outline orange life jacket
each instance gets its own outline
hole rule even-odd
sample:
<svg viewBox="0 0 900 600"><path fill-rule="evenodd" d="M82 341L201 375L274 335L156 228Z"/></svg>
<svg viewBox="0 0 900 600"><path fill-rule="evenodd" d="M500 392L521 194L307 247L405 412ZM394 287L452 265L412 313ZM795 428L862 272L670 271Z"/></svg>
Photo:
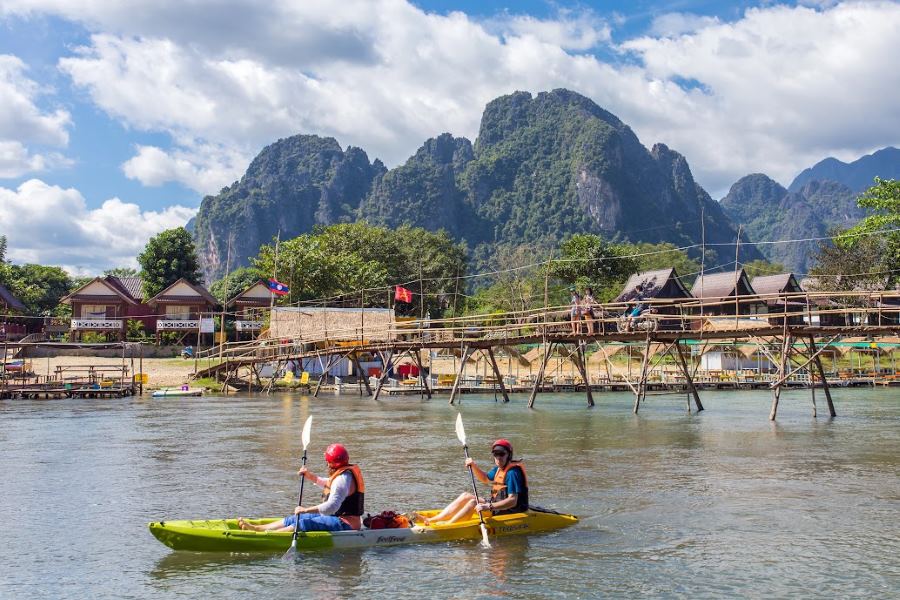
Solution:
<svg viewBox="0 0 900 600"><path fill-rule="evenodd" d="M524 463L523 461L509 461L505 467L498 467L494 475L492 482L492 492L491 497L492 501L502 500L508 497L509 495L505 481L507 473L512 469L519 469L523 479L523 485L524 489L517 494L517 502L515 506L511 508L498 511L494 511L494 514L503 514L509 512L522 512L527 510L529 501L528 496L528 491L527 476Z"/></svg>
<svg viewBox="0 0 900 600"><path fill-rule="evenodd" d="M323 499L327 500L330 494L332 484L336 478L345 472L349 471L353 477L353 484L351 487L351 491L334 514L342 519L355 529L361 529L361 515L364 514L364 500L365 486L361 471L357 465L353 464L349 464L339 468L332 473L327 481L323 491Z"/></svg>

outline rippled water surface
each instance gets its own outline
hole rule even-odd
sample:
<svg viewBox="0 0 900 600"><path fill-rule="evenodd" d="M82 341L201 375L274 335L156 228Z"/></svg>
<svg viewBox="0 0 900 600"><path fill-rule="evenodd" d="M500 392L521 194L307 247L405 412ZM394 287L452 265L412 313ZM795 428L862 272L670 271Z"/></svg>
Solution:
<svg viewBox="0 0 900 600"><path fill-rule="evenodd" d="M489 442L507 436L528 465L532 502L582 516L578 526L546 535L502 538L489 551L472 542L306 554L297 564L282 563L278 557L176 553L157 542L146 529L147 521L178 518L286 514L296 502L301 425L308 414L314 415L310 467L322 473L321 451L331 441L343 441L366 474L368 511L437 507L468 487L469 481L453 428L456 411L443 396L424 402L418 396L385 398L378 403L356 396L308 398L295 395L106 400L0 401L0 512L7 523L0 548L0 598L288 597L515 598L626 596L896 597L900 590L900 392L893 390L837 390L838 419L812 418L808 391L784 393L777 423L767 421L770 397L762 392L706 393L704 413L686 415L683 395L650 396L638 416L633 416L629 394L601 394L594 409L586 409L582 395L541 395L531 412L520 395L506 406L490 396L464 396L461 408L474 457L487 466Z"/></svg>

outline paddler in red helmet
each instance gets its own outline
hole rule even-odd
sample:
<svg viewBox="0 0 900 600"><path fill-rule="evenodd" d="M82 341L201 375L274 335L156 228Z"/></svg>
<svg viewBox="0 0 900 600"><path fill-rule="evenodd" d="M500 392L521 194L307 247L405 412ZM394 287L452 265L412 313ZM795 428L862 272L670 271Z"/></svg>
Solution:
<svg viewBox="0 0 900 600"><path fill-rule="evenodd" d="M292 515L265 525L255 525L242 518L237 521L241 529L261 531L294 531L295 519L300 518L299 527L300 531L336 531L357 530L361 529L361 516L364 512L364 499L365 487L362 475L358 466L349 462L349 453L342 444L332 444L325 450L324 457L329 469L329 478L318 477L305 467L301 468L297 473L323 489L323 500L320 504L308 507L298 506Z"/></svg>
<svg viewBox="0 0 900 600"><path fill-rule="evenodd" d="M477 498L471 493L463 493L438 514L428 519L423 519L426 525L444 521L451 523L470 518L477 512L489 512L494 515L527 511L529 502L527 480L524 463L513 459L513 446L507 439L498 439L492 445L491 450L495 465L486 473L479 468L473 459L468 458L465 463L466 468L471 467L477 480L493 485L490 499Z"/></svg>

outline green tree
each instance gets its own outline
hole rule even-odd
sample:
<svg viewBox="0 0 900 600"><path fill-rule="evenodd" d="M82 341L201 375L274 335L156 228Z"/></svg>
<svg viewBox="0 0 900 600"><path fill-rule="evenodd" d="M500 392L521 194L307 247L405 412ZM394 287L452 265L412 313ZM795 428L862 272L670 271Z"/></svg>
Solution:
<svg viewBox="0 0 900 600"><path fill-rule="evenodd" d="M671 243L666 242L658 243L644 243L630 244L630 252L637 262L637 268L639 272L675 268L679 276L690 279L698 274L700 270L700 262L689 257L687 253ZM683 282L687 285L691 281ZM712 261L715 256L711 256Z"/></svg>
<svg viewBox="0 0 900 600"><path fill-rule="evenodd" d="M108 269L103 272L103 276L126 277L135 277L139 276L139 270L129 267L115 267L117 268Z"/></svg>
<svg viewBox="0 0 900 600"><path fill-rule="evenodd" d="M418 315L420 287L425 295L424 309L435 317L446 309L454 289L456 276L466 276L466 251L443 231L433 232L406 226L393 230L361 223L352 223L317 228L311 233L278 243L277 270L275 256L275 244L263 246L252 262L259 273L273 274L290 287L290 295L278 300L287 303L315 300L358 307L361 300L368 306L386 306L393 293L393 286L403 284L410 288L416 296L413 304L397 306L398 310Z"/></svg>
<svg viewBox="0 0 900 600"><path fill-rule="evenodd" d="M33 264L9 265L7 285L12 292L26 307L28 314L45 316L56 315L60 309L59 301L71 291L71 280L68 274L60 267Z"/></svg>
<svg viewBox="0 0 900 600"><path fill-rule="evenodd" d="M209 288L210 293L217 299L224 302L232 298L259 280L265 278L262 272L258 269L254 267L241 267L231 272L227 276L214 282Z"/></svg>
<svg viewBox="0 0 900 600"><path fill-rule="evenodd" d="M886 180L876 177L875 183L856 199L859 206L872 212L859 222L836 237L835 242L840 248L850 251L855 247L860 245L871 250L873 243L881 249L879 260L874 263L862 263L850 273L866 270L870 271L879 270L884 272L883 285L891 287L900 279L900 242L900 181ZM870 269L860 269L864 265ZM863 256L868 251L863 249Z"/></svg>
<svg viewBox="0 0 900 600"><path fill-rule="evenodd" d="M190 233L183 227L163 231L149 240L144 250L137 259L142 268L141 274L144 286L144 292L147 297L152 297L182 277L193 283L198 284L202 282L196 250Z"/></svg>
<svg viewBox="0 0 900 600"><path fill-rule="evenodd" d="M753 277L780 274L785 272L785 268L783 264L761 260L755 260L748 263L744 264L745 271L748 277L752 279Z"/></svg>
<svg viewBox="0 0 900 600"><path fill-rule="evenodd" d="M595 299L602 301L615 297L630 275L638 271L639 263L633 255L633 248L626 244L614 244L594 234L575 234L560 245L561 257L553 261L553 275L560 279L563 284L576 286L580 291L589 286L593 289Z"/></svg>
<svg viewBox="0 0 900 600"><path fill-rule="evenodd" d="M814 265L809 272L814 278L816 291L846 291L883 289L890 274L886 270L883 240L876 236L863 236L855 238L852 243L840 243L844 238L845 231L836 231L831 233L835 242L828 240L822 242L813 258Z"/></svg>

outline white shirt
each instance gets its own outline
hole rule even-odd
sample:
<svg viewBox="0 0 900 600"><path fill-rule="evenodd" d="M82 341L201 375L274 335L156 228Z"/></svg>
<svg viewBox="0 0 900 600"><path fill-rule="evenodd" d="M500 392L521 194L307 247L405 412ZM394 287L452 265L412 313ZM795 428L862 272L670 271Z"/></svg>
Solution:
<svg viewBox="0 0 900 600"><path fill-rule="evenodd" d="M353 476L351 472L345 471L333 481L328 499L316 506L319 513L325 515L333 515L338 510L345 499L349 496L353 481ZM318 477L316 483L317 486L324 489L328 481L326 478Z"/></svg>

